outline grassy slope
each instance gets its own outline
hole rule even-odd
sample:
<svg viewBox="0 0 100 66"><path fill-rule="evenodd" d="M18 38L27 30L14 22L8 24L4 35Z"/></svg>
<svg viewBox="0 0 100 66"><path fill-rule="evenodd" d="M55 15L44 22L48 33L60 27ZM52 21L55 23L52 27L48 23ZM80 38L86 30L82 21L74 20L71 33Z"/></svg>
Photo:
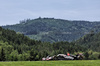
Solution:
<svg viewBox="0 0 100 66"><path fill-rule="evenodd" d="M11 62L0 62L0 66L95 66L93 65L98 66L100 65L100 60L80 60L82 61L78 60L74 60L76 61L25 61Z"/></svg>

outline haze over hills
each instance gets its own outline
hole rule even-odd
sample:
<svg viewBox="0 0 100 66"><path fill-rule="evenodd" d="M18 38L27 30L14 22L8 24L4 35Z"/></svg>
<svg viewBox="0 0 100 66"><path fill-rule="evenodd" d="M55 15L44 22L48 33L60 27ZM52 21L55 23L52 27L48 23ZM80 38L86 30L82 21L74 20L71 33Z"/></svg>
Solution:
<svg viewBox="0 0 100 66"><path fill-rule="evenodd" d="M51 42L66 41L70 41L68 42L73 41L74 41L78 39L84 35L87 34L92 31L97 32L99 32L100 30L99 31L100 22L96 22L84 21L74 21L61 19L47 18L42 18L40 17L36 19L29 19L21 21L20 22L19 24L11 25L1 26L4 28L14 30L17 32L23 33L24 34L28 36L32 39L44 41Z"/></svg>

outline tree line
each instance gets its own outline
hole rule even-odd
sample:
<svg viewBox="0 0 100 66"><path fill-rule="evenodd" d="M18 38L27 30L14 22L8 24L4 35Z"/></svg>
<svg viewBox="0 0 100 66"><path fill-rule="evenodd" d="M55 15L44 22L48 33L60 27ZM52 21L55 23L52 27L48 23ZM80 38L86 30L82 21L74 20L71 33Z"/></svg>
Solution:
<svg viewBox="0 0 100 66"><path fill-rule="evenodd" d="M12 30L9 30L9 29L4 29L0 27L0 61L38 61L38 60L41 60L44 57L48 56L49 55L53 56L53 55L62 54L63 53L63 54L66 54L68 51L69 53L74 54L79 52L85 53L86 55L89 54L89 52L87 52L88 49L86 47L83 47L83 46L74 43L74 42L67 42L67 41L63 42L62 40L61 42L51 43L50 42L41 42L40 40L34 40L34 39L30 39L30 38L28 38L27 36L25 36L24 35L18 32L17 34L15 31ZM88 60L90 57L89 56L86 56ZM98 59L100 54L98 55L98 58L95 58ZM91 52L94 54L94 51ZM86 52L88 53L86 54ZM92 56L91 56L92 57Z"/></svg>

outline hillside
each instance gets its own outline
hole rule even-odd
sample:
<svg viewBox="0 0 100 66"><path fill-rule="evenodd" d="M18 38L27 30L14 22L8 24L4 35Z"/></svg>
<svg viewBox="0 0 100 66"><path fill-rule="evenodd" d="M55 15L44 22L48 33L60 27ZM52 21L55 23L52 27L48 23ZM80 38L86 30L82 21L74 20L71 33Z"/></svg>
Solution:
<svg viewBox="0 0 100 66"><path fill-rule="evenodd" d="M63 41L59 42L53 43L52 44L48 42L43 42L31 39L23 35L24 34L16 33L15 31L7 29L4 29L0 27L0 61L31 61L42 60L40 59L49 55L51 55L51 56L64 53L65 55L68 52L73 54L80 53L78 52L84 53L85 59L100 59L100 48L99 50L100 46L99 42L100 36L99 38L100 34L100 33L96 34L95 35L92 31L90 34L86 35L82 38L81 38L75 42L70 42L72 43L66 42L61 42Z"/></svg>
<svg viewBox="0 0 100 66"><path fill-rule="evenodd" d="M36 19L29 19L21 21L20 22L19 24L11 25L1 26L4 28L13 30L17 32L23 33L23 34L28 36L33 39L38 40L50 42L66 41L70 41L68 42L74 41L78 39L84 35L88 33L93 30L93 31L98 32L100 31L99 28L100 30L99 25L100 27L100 22L96 22L82 21L72 21L60 19L48 18L40 18L40 17Z"/></svg>
<svg viewBox="0 0 100 66"><path fill-rule="evenodd" d="M82 52L86 51L87 49L81 46L74 43L65 42L61 42L53 43L52 44L48 42L43 42L31 39L23 35L24 34L16 33L15 31L7 29L4 29L0 27L0 61L27 61L38 60L42 60L40 59L49 55L57 55L55 54L70 52L70 53L79 52L81 51Z"/></svg>
<svg viewBox="0 0 100 66"><path fill-rule="evenodd" d="M78 40L76 41L76 45L77 44L87 47L88 49L92 49L92 50L100 52L100 32L95 34L94 32L91 33L84 36Z"/></svg>

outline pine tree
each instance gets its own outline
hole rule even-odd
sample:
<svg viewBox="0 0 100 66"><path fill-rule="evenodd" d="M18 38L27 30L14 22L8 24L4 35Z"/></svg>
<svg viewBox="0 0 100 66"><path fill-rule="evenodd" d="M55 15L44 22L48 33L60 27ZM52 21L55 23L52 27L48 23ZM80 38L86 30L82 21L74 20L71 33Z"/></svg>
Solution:
<svg viewBox="0 0 100 66"><path fill-rule="evenodd" d="M4 49L2 47L1 52L0 60L2 61L5 61L6 60L5 55Z"/></svg>
<svg viewBox="0 0 100 66"><path fill-rule="evenodd" d="M100 55L99 54L98 59L100 59Z"/></svg>

